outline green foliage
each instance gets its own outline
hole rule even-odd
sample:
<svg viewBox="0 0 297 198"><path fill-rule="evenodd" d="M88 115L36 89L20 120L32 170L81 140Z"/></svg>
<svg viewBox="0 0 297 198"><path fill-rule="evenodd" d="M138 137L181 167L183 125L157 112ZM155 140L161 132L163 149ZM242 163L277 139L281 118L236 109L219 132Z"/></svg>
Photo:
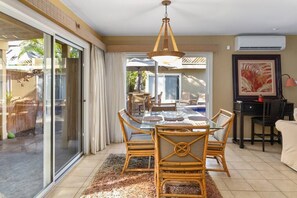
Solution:
<svg viewBox="0 0 297 198"><path fill-rule="evenodd" d="M10 104L13 97L11 92L6 92L6 104Z"/></svg>
<svg viewBox="0 0 297 198"><path fill-rule="evenodd" d="M133 92L136 84L136 80L137 78L138 72L132 71L127 71L126 77L127 89L128 92Z"/></svg>
<svg viewBox="0 0 297 198"><path fill-rule="evenodd" d="M31 51L40 56L40 57L44 56L44 39L42 38L38 39L36 39L26 40L22 41L20 45L21 50L18 56L19 59L24 53ZM59 43L55 42L55 58L58 59L59 63L62 59L62 45ZM69 47L69 57L67 58L79 58L80 54L78 49L71 47Z"/></svg>
<svg viewBox="0 0 297 198"><path fill-rule="evenodd" d="M127 71L126 75L127 91L127 92L131 92L135 91L135 90L137 87L138 71ZM142 75L141 82L142 87L144 88L146 84L146 81L147 77L146 72L142 71Z"/></svg>
<svg viewBox="0 0 297 198"><path fill-rule="evenodd" d="M24 54L29 51L32 51L41 57L44 55L44 40L42 39L32 39L30 40L26 40L21 42L20 46L21 50L18 56L19 59L23 54Z"/></svg>

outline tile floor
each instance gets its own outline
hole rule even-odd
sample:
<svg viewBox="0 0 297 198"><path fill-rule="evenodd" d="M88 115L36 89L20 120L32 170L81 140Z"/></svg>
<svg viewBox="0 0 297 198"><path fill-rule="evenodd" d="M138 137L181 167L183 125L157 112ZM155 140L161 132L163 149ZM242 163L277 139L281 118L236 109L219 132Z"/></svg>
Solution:
<svg viewBox="0 0 297 198"><path fill-rule="evenodd" d="M240 149L236 144L228 143L226 151L226 157L231 175L230 179L225 173L214 172L210 172L212 177L224 198L246 198L297 198L297 172L288 167L280 162L281 145L277 144L272 145L266 144L266 152L262 152L261 147L261 143L255 143L255 145L245 144L245 149ZM125 144L111 144L104 150L95 155L86 156L48 193L46 197L51 198L66 198L79 197L88 184L91 182L96 172L103 162L106 157L111 153L125 153ZM207 166L217 167L216 161L212 159L207 159Z"/></svg>

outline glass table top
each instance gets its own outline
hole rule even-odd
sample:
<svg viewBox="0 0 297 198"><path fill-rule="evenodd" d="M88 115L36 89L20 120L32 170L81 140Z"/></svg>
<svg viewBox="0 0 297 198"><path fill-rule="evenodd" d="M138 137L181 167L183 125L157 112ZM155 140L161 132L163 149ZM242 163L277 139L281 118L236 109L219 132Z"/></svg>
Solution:
<svg viewBox="0 0 297 198"><path fill-rule="evenodd" d="M183 125L183 124L187 125L189 124L194 126L205 125L209 125L211 130L212 129L221 129L222 127L217 124L206 117L200 113L192 110L193 109L181 108L183 109L179 109L176 111L168 111L156 112L146 111L144 114L140 128L149 130L154 129L155 125L168 124L178 124Z"/></svg>

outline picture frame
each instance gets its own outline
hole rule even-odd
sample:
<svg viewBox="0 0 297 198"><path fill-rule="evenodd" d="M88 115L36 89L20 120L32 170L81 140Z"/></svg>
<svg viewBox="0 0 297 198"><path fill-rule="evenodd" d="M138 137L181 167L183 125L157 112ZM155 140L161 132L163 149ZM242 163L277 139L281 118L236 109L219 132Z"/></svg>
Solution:
<svg viewBox="0 0 297 198"><path fill-rule="evenodd" d="M265 98L280 98L282 93L281 76L281 56L278 54L261 55L247 54L232 54L233 78L233 97L234 101L245 101L256 100L261 95Z"/></svg>

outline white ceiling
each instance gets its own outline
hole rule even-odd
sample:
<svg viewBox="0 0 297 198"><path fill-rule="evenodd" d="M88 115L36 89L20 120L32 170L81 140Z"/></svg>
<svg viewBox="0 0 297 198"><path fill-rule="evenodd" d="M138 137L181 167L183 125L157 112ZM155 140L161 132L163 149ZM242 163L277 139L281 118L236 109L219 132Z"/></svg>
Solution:
<svg viewBox="0 0 297 198"><path fill-rule="evenodd" d="M297 0L172 0L171 4L168 8L168 16L171 20L171 26L175 35L227 35L250 34L297 34ZM101 36L153 36L157 35L161 25L161 21L164 16L164 7L161 3L161 0L88 0L84 1L72 0L62 0L65 4L81 18L98 32Z"/></svg>

